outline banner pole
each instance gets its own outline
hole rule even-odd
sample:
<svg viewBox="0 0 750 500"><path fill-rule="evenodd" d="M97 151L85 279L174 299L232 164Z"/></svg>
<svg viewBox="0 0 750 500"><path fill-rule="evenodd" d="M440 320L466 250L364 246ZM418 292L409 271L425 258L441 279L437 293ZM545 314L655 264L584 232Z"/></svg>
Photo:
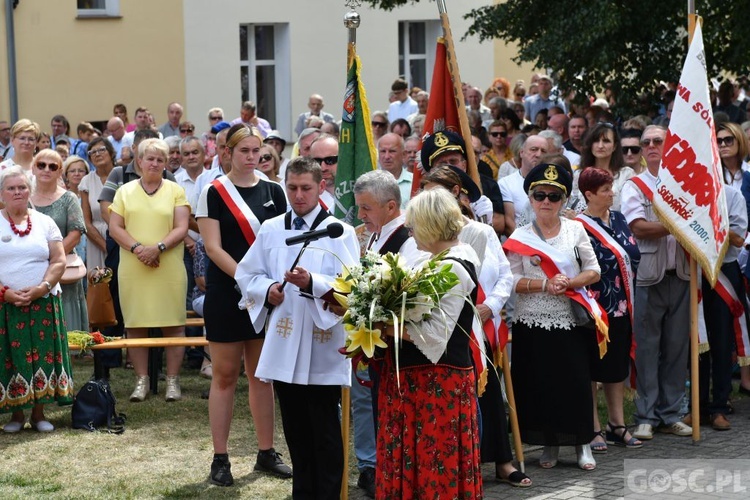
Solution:
<svg viewBox="0 0 750 500"><path fill-rule="evenodd" d="M514 447L517 461L519 462L519 468L522 473L525 473L525 464L523 448L520 432L520 429L517 415L515 398L508 356L508 350L507 345L502 352L502 370L504 378L508 403L509 407L510 425L514 440ZM493 375L491 372L489 376Z"/></svg>
<svg viewBox="0 0 750 500"><path fill-rule="evenodd" d="M457 110L461 132L461 134L466 144L467 168L467 172L480 190L482 191L481 183L479 177L477 161L471 142L471 134L466 109L466 105L462 89L462 84L454 46L450 24L445 3L445 0L437 0L438 10L439 11L448 58L448 67L453 85L454 91L454 97L457 101Z"/></svg>
<svg viewBox="0 0 750 500"><path fill-rule="evenodd" d="M693 444L697 444L700 439L700 407L699 384L699 344L698 321L698 314L697 261L693 257L690 261L690 361L691 397L691 412L692 438ZM688 0L688 48L690 47L693 37L697 20L695 13L695 7L694 0Z"/></svg>

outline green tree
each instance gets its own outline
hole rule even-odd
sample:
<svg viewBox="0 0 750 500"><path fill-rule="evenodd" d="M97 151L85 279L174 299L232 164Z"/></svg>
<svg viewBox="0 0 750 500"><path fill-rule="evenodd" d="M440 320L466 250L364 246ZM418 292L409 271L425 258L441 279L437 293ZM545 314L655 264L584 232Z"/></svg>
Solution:
<svg viewBox="0 0 750 500"><path fill-rule="evenodd" d="M552 70L561 88L575 90L579 96L601 93L608 87L615 93L619 113L629 114L645 106L657 81L677 81L687 49L687 14L685 0L618 0L588 0L581 2L545 0L508 0L504 2L474 9L463 17L473 22L464 36L478 36L481 41L497 39L517 44L519 49L514 61ZM750 42L750 32L747 28L745 15L750 11L750 0L698 0L696 4L697 12L704 17L703 30L709 77L717 76L720 72L745 73L750 63L747 53ZM388 10L420 0L363 0L374 7ZM447 1L449 13L457 8L458 2Z"/></svg>

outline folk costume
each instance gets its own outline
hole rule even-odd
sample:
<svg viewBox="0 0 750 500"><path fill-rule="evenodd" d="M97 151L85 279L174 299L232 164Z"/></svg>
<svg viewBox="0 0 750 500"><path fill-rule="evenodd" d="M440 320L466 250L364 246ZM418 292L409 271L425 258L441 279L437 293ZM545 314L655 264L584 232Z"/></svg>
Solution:
<svg viewBox="0 0 750 500"><path fill-rule="evenodd" d="M474 313L472 304L476 303L477 282L474 270L479 258L470 246L461 244L451 248L445 258L459 278L459 283L441 299L440 309L445 315L434 309L430 318L408 327L412 342L403 342L399 348L399 363L397 371L394 342L389 342L380 379L377 447L376 498L482 498L482 489L476 397L476 381L469 345Z"/></svg>
<svg viewBox="0 0 750 500"><path fill-rule="evenodd" d="M279 400L285 436L293 464L293 498L335 498L339 496L343 467L343 450L338 405L342 386L349 386L351 382L351 362L337 350L345 344L345 334L339 317L327 310L321 297L331 289L330 284L337 274L344 272L344 267L356 264L359 259L359 244L353 228L344 224L344 234L337 239L323 238L311 243L300 258L298 265L311 273L311 286L302 294L298 288L289 284L284 288L284 301L274 308L266 302L269 288L275 283L281 283L301 249L301 244L287 246L285 240L309 230L322 229L337 221L319 206L303 217L299 217L292 211L264 222L253 245L238 265L235 278L242 292L241 307L246 308L257 332L266 327L267 333L255 376L273 382Z"/></svg>

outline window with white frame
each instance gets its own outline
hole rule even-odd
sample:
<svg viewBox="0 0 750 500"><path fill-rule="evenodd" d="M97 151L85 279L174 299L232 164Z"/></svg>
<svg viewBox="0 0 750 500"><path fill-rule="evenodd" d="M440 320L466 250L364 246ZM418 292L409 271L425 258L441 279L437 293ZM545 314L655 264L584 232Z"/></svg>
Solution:
<svg viewBox="0 0 750 500"><path fill-rule="evenodd" d="M442 35L442 29L439 21L400 21L399 26L399 37L398 41L399 53L399 74L404 76L410 88L416 86L429 91L434 63L435 45L437 38Z"/></svg>
<svg viewBox="0 0 750 500"><path fill-rule="evenodd" d="M80 17L120 17L120 0L77 0L77 15Z"/></svg>
<svg viewBox="0 0 750 500"><path fill-rule="evenodd" d="M240 26L240 66L242 101L253 101L256 105L256 114L270 123L272 127L289 136L291 131L290 105L291 83L289 61L289 33L288 24L249 24Z"/></svg>

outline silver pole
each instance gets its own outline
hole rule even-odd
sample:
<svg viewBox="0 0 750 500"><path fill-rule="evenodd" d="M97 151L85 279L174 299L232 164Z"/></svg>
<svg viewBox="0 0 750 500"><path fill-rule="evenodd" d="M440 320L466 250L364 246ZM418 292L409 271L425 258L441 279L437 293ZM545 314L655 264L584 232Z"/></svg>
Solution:
<svg viewBox="0 0 750 500"><path fill-rule="evenodd" d="M688 14L695 14L695 0L688 0L687 2L687 6Z"/></svg>
<svg viewBox="0 0 750 500"><path fill-rule="evenodd" d="M439 13L440 14L446 14L447 12L446 3L445 5L445 0L438 0L436 1Z"/></svg>
<svg viewBox="0 0 750 500"><path fill-rule="evenodd" d="M356 44L356 30L360 25L361 18L359 14L353 9L355 9L361 6L361 0L347 0L344 5L352 9L344 15L344 25L348 30L349 44L354 45Z"/></svg>
<svg viewBox="0 0 750 500"><path fill-rule="evenodd" d="M8 78L9 92L10 124L14 124L18 119L18 100L17 77L16 65L15 42L14 28L13 5L13 0L6 0L6 34Z"/></svg>

